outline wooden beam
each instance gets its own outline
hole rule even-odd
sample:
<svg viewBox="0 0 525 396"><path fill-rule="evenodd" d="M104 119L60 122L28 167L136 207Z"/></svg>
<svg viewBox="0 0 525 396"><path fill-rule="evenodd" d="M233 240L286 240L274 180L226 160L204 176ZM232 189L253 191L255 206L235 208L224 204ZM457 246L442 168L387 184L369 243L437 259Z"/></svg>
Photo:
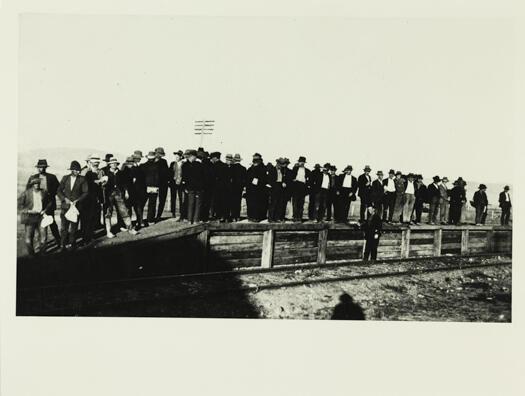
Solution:
<svg viewBox="0 0 525 396"><path fill-rule="evenodd" d="M403 255L402 258L409 258L410 248L411 229L407 229L402 231L405 233L405 237L404 242L405 242L404 247L402 250Z"/></svg>
<svg viewBox="0 0 525 396"><path fill-rule="evenodd" d="M486 235L487 241L487 252L490 253L494 252L494 230L492 229L490 230L488 230Z"/></svg>
<svg viewBox="0 0 525 396"><path fill-rule="evenodd" d="M273 265L274 242L275 238L275 230L271 229L263 232L263 238L262 246L261 267L263 268L271 268Z"/></svg>
<svg viewBox="0 0 525 396"><path fill-rule="evenodd" d="M407 257L406 246L407 233L407 229L402 229L401 234L401 251L400 256L401 258L405 258Z"/></svg>
<svg viewBox="0 0 525 396"><path fill-rule="evenodd" d="M326 262L326 254L328 235L328 229L324 229L319 231L318 242L318 248L317 263L320 264L325 264Z"/></svg>
<svg viewBox="0 0 525 396"><path fill-rule="evenodd" d="M469 231L468 229L464 229L463 231L462 229L461 244L461 255L465 255L468 254L469 250Z"/></svg>
<svg viewBox="0 0 525 396"><path fill-rule="evenodd" d="M440 256L441 254L442 231L442 229L440 228L438 229L434 230L434 241L433 245L434 249L434 256Z"/></svg>
<svg viewBox="0 0 525 396"><path fill-rule="evenodd" d="M210 234L209 230L206 229L197 235L197 239L200 245L201 251L200 262L200 266L202 270L202 272L206 272L208 260Z"/></svg>

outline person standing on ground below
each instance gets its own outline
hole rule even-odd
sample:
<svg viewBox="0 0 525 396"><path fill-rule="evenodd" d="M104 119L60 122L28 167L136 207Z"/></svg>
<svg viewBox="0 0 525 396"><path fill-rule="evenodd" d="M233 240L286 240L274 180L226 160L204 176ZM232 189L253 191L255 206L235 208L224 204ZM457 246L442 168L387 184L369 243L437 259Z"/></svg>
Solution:
<svg viewBox="0 0 525 396"><path fill-rule="evenodd" d="M159 187L160 183L159 178L160 178L158 166L158 162L155 161L156 156L155 152L152 151L147 154L147 162L141 165L144 176L146 188L146 201L148 202L147 211L147 220L145 224L147 226L155 221L156 217L155 215L156 211L157 198L159 194Z"/></svg>
<svg viewBox="0 0 525 396"><path fill-rule="evenodd" d="M415 225L420 223L424 204L428 201L427 194L427 188L423 182L423 176L419 174L416 177L416 181L414 185L415 190L414 194L415 198L414 209L415 214L414 221Z"/></svg>
<svg viewBox="0 0 525 396"><path fill-rule="evenodd" d="M395 171L390 168L388 178L383 180L384 189L385 195L384 194L383 213L383 221L386 221L388 223L392 222L395 206L395 194L396 190L395 185ZM388 212L388 217L386 216Z"/></svg>
<svg viewBox="0 0 525 396"><path fill-rule="evenodd" d="M80 207L83 200L87 198L88 194L88 186L84 177L80 175L81 167L78 161L72 161L69 169L71 173L63 177L60 183L57 191L57 195L61 201L61 212L60 216L61 220L61 250L72 249L76 249L76 234L78 226L78 218L77 222L71 221L66 218L66 214L72 205L74 206L80 211Z"/></svg>
<svg viewBox="0 0 525 396"><path fill-rule="evenodd" d="M351 165L347 165L344 169L342 174L338 175L337 180L336 178L338 197L340 210L339 213L340 218L336 218L336 221L343 223L348 222L348 217L349 215L351 202L356 200L356 194L358 186L357 179L351 174L353 169Z"/></svg>
<svg viewBox="0 0 525 396"><path fill-rule="evenodd" d="M448 224L449 212L449 190L447 185L448 181L448 177L443 177L438 187L440 194L439 208L440 212L440 224L444 225Z"/></svg>
<svg viewBox="0 0 525 396"><path fill-rule="evenodd" d="M177 199L179 203L179 212L182 213L183 196L182 181L182 174L181 170L183 153L180 149L179 151L173 153L175 157L173 162L171 162L169 169L170 171L169 176L169 184L171 195L170 203L171 207L172 217L177 220L181 218L177 215Z"/></svg>
<svg viewBox="0 0 525 396"><path fill-rule="evenodd" d="M449 223L453 225L460 225L461 212L463 204L466 202L466 195L465 190L460 178L453 183L453 188L449 192L450 205L449 216Z"/></svg>
<svg viewBox="0 0 525 396"><path fill-rule="evenodd" d="M486 193L487 186L483 184L480 184L477 191L474 193L473 200L471 203L476 210L475 221L475 225L479 226L485 224L485 221L487 213L488 203L488 199Z"/></svg>
<svg viewBox="0 0 525 396"><path fill-rule="evenodd" d="M107 199L105 216L106 222L106 232L108 238L114 238L115 236L111 231L111 221L114 207L118 211L123 224L119 224L121 231L136 235L137 231L133 229L131 221L125 201L130 198L130 189L131 185L130 180L125 180L125 175L131 176L131 172L125 171L121 171L117 168L120 163L114 157L109 160L108 165L109 169L105 172L108 179L104 186L106 199Z"/></svg>
<svg viewBox="0 0 525 396"><path fill-rule="evenodd" d="M233 160L233 171L231 193L231 207L230 216L232 221L236 222L240 221L241 213L242 200L243 192L246 186L247 171L245 167L241 164L242 159L239 153L235 153Z"/></svg>
<svg viewBox="0 0 525 396"><path fill-rule="evenodd" d="M360 220L362 223L365 219L365 215L367 211L367 206L370 201L370 193L372 181L370 174L371 168L367 164L364 168L364 173L359 176L358 181L358 186L359 190L358 195L360 198Z"/></svg>
<svg viewBox="0 0 525 396"><path fill-rule="evenodd" d="M405 199L406 181L402 176L402 171L397 171L395 175L394 183L395 187L395 194L394 207L393 222L397 224L401 223L401 218L403 214L403 207Z"/></svg>
<svg viewBox="0 0 525 396"><path fill-rule="evenodd" d="M306 159L304 156L299 156L297 163L292 170L292 195L293 217L293 222L302 222L304 209L305 197L308 193L310 182L310 170L305 167Z"/></svg>
<svg viewBox="0 0 525 396"><path fill-rule="evenodd" d="M436 224L437 220L437 214L439 210L439 204L441 195L439 189L438 183L442 180L437 175L433 177L433 183L428 186L427 189L429 203L428 224Z"/></svg>
<svg viewBox="0 0 525 396"><path fill-rule="evenodd" d="M206 172L202 163L197 160L197 150L188 150L188 159L182 166L182 185L187 194L188 199L187 214L187 221L191 224L202 222L201 216L202 196L204 188L204 184L206 177Z"/></svg>
<svg viewBox="0 0 525 396"><path fill-rule="evenodd" d="M22 210L21 217L21 222L24 226L24 239L29 256L33 256L37 253L34 244L35 233L39 244L39 253L44 253L46 242L46 234L40 228L43 215L49 212L52 206L52 201L49 193L40 188L41 180L38 175L29 179L28 183L28 187L21 195L18 199L18 208Z"/></svg>
<svg viewBox="0 0 525 396"><path fill-rule="evenodd" d="M374 207L379 216L383 213L384 192L383 173L380 169L376 174L378 178L372 182L371 193L371 203Z"/></svg>
<svg viewBox="0 0 525 396"><path fill-rule="evenodd" d="M500 218L501 225L508 225L509 223L511 206L511 201L509 191L509 185L505 186L503 191L500 193L499 198L499 205L502 211L501 216L501 220Z"/></svg>
<svg viewBox="0 0 525 396"><path fill-rule="evenodd" d="M363 260L368 262L370 258L374 262L377 258L377 250L379 243L380 238L382 231L382 223L381 218L372 205L370 205L367 210L368 212L367 220L362 224L362 229L364 234L365 242L365 247Z"/></svg>
<svg viewBox="0 0 525 396"><path fill-rule="evenodd" d="M415 202L415 191L414 174L412 173L408 173L404 196L403 217L403 222L407 224L414 224L411 220L413 209Z"/></svg>
<svg viewBox="0 0 525 396"><path fill-rule="evenodd" d="M30 181L35 177L38 177L40 180L40 188L48 194L51 202L51 206L49 208L46 213L47 214L53 217L53 223L49 227L57 245L60 246L60 235L57 224L54 218L55 213L56 209L56 197L57 191L59 184L57 177L53 174L47 172L48 164L46 159L39 159L36 165L37 170L38 168L38 173L31 176L28 181L26 188L27 189L31 187Z"/></svg>
<svg viewBox="0 0 525 396"><path fill-rule="evenodd" d="M164 150L161 146L155 149L155 160L157 164L159 175L159 191L158 196L159 202L155 222L159 222L163 213L167 196L168 187L169 181L169 168L166 160L162 157L166 156Z"/></svg>

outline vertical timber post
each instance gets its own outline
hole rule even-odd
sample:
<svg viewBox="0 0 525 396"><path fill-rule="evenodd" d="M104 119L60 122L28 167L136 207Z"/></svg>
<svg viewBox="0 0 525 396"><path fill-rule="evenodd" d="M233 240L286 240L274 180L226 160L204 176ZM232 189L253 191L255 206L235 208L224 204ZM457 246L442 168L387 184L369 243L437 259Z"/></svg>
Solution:
<svg viewBox="0 0 525 396"><path fill-rule="evenodd" d="M326 264L326 253L327 245L328 233L328 229L323 229L319 231L318 240L318 250L317 263L320 264Z"/></svg>
<svg viewBox="0 0 525 396"><path fill-rule="evenodd" d="M439 256L441 255L442 235L442 229L440 228L435 230L434 231L434 245L433 243L434 251L434 256Z"/></svg>
<svg viewBox="0 0 525 396"><path fill-rule="evenodd" d="M405 258L406 252L405 253L406 245L406 230L402 229L404 230L401 230L401 258Z"/></svg>
<svg viewBox="0 0 525 396"><path fill-rule="evenodd" d="M270 229L263 232L263 238L262 248L261 265L262 268L272 268L273 264L274 243L275 235L275 230Z"/></svg>
<svg viewBox="0 0 525 396"><path fill-rule="evenodd" d="M487 237L487 252L490 253L494 252L494 231L492 227L490 230L487 230L486 239Z"/></svg>
<svg viewBox="0 0 525 396"><path fill-rule="evenodd" d="M208 261L209 241L209 231L210 230L206 229L205 230L198 234L197 238L200 245L201 251L200 261L200 265L202 272L206 272L207 268Z"/></svg>
<svg viewBox="0 0 525 396"><path fill-rule="evenodd" d="M407 258L409 257L410 247L410 243L411 231L410 229L406 229L405 232L405 241L404 254L403 258Z"/></svg>
<svg viewBox="0 0 525 396"><path fill-rule="evenodd" d="M461 240L461 255L465 255L468 254L469 250L468 246L469 236L469 231L468 229L464 229L463 231L462 229Z"/></svg>

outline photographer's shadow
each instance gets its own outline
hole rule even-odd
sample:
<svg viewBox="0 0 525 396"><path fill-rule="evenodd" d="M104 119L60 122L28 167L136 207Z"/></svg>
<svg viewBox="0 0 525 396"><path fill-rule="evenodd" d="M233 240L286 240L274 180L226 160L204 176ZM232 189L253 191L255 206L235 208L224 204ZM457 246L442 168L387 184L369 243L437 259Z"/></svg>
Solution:
<svg viewBox="0 0 525 396"><path fill-rule="evenodd" d="M365 316L363 311L359 304L355 303L350 295L344 292L339 298L340 302L335 307L331 319L334 320L365 320Z"/></svg>

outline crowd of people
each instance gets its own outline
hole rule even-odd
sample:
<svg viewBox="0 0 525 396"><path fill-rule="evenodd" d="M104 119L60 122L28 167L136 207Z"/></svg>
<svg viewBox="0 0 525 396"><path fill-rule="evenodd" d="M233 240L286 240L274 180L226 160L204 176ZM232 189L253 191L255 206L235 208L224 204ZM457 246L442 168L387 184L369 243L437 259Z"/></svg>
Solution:
<svg viewBox="0 0 525 396"><path fill-rule="evenodd" d="M135 235L142 228L161 221L169 192L171 197L170 212L177 220L193 224L215 220L222 222L282 222L286 220L286 207L291 200L293 222L303 222L306 197L308 196L307 215L309 221L331 221L343 223L348 221L351 206L358 198L360 203L359 220L364 230L371 229L371 235L377 235L383 222L413 224L421 223L424 205L429 204L427 224L459 224L467 199L464 179L459 177L449 189L448 177L433 176L433 183L425 186L422 175L389 170L387 177L379 169L373 178L370 166L365 166L361 175L354 177L352 165L348 165L338 175L336 166L329 163L308 168L306 158L302 155L291 168L289 158L279 158L273 163L265 163L260 153L253 154L251 165L247 168L241 164L242 156L227 154L223 163L220 152L207 153L203 148L173 152L175 160L169 164L165 159L165 151L161 146L145 156L138 149L121 164L112 154L107 154L103 160L95 155L89 155L83 168L78 161L72 161L67 175L59 182L56 176L47 172L48 164L44 158L35 165L39 172L29 178L26 191L19 197L19 207L22 211L21 221L25 226L25 243L30 254L35 254L33 241L36 235L40 243L40 252L44 252L49 228L60 250L76 249L77 236L80 231L83 245L91 245L96 229L104 229L108 238L116 237L111 222L114 211L121 231ZM476 210L475 224L485 224L488 202L485 185L480 184L470 203ZM508 224L511 204L508 185L499 196L502 225ZM61 230L54 221L57 196L60 201ZM241 219L241 205L243 197L246 201L247 219ZM133 212L136 220L132 222Z"/></svg>

